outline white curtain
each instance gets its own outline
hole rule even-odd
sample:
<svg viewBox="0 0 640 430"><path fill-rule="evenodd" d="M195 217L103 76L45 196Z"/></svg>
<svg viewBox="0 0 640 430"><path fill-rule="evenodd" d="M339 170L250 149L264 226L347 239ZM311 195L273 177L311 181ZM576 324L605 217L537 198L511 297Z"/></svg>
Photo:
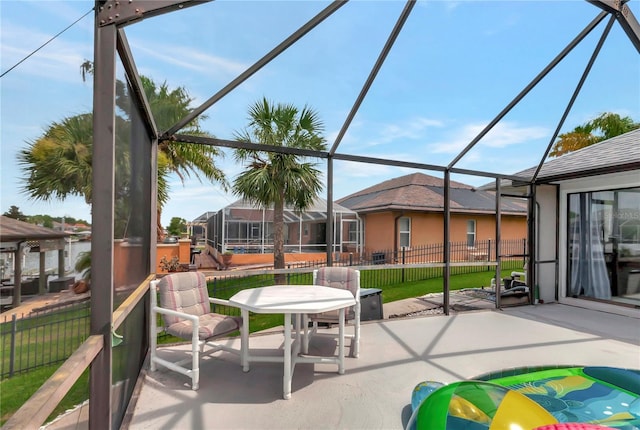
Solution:
<svg viewBox="0 0 640 430"><path fill-rule="evenodd" d="M583 193L570 196L570 209L574 216L570 229L570 247L572 245L570 283L570 294L576 296L581 295L606 300L611 299L611 293L610 282L606 266L604 245L602 239L604 224L605 207L600 204L594 204L591 193Z"/></svg>

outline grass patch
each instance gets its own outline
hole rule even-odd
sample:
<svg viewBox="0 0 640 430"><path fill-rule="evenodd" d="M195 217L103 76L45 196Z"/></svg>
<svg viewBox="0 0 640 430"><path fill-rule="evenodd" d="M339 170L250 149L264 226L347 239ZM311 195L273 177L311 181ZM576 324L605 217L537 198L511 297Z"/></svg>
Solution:
<svg viewBox="0 0 640 430"><path fill-rule="evenodd" d="M0 381L0 425L3 425L44 383L60 366L47 366ZM89 370L87 369L76 382L67 394L54 410L47 420L47 423L66 411L83 402L89 397Z"/></svg>
<svg viewBox="0 0 640 430"><path fill-rule="evenodd" d="M384 303L410 298L418 297L432 293L439 293L443 292L443 278L436 278L426 280L406 282L381 288L383 292L382 297ZM488 287L495 272L480 272L468 274L450 276L450 290L458 290L468 288L475 288ZM503 276L510 275L511 269L501 271Z"/></svg>
<svg viewBox="0 0 640 430"><path fill-rule="evenodd" d="M0 323L0 347L2 351L0 358L0 366L3 376L7 376L12 363L14 373L22 373L30 369L63 362L70 356L89 335L89 317L90 311L88 302L79 306L71 307L46 314L36 315L18 319L14 327L12 321ZM13 364L9 353L14 346Z"/></svg>

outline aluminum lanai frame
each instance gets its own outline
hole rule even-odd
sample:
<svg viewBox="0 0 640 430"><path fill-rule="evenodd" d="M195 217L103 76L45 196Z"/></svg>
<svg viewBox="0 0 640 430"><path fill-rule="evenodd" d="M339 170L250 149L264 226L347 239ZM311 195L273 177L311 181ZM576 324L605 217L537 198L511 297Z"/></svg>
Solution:
<svg viewBox="0 0 640 430"><path fill-rule="evenodd" d="M176 134L181 128L206 110L344 5L347 1L335 1L295 32L279 45L187 116L166 131L158 131L144 94L124 33L124 27L145 18L197 5L201 1L149 0L144 1L96 0L94 67L94 159L101 162L94 164L93 174L94 194L92 217L94 232L92 239L93 259L103 262L93 268L91 334L104 336L104 347L91 364L90 408L89 427L94 428L112 428L111 379L112 360L111 347L111 328L113 324L113 278L114 184L116 51L125 66L134 101L140 110L153 146L162 140L177 138L184 142L294 154L327 159L328 176L327 201L330 206L333 199L333 160L343 160L428 170L443 172L445 181L445 214L444 243L448 244L450 208L448 202L450 173L458 173L496 179L497 196L496 209L499 220L500 179L508 179L530 185L532 191L536 176L528 178L455 168L459 160L495 126L506 113L514 106L572 49L608 15L618 21L636 48L640 53L640 26L624 1L604 0L586 0L603 10L532 83L527 86L447 167L337 153L340 142L366 95L403 25L415 4L414 0L408 1L330 151L326 152L307 151ZM154 231L156 223L155 198L143 205L142 210L150 210L149 230ZM154 196L157 163L156 154L152 152L151 163L154 168L147 179L151 181L150 196ZM448 247L445 245L445 298L449 292L449 272ZM532 194L529 205L530 220L535 215ZM577 94L590 66L588 66L567 109ZM329 245L333 235L327 228L327 241ZM562 124L563 118L551 141L553 142ZM448 300L444 309L448 315ZM549 151L541 158L543 163ZM149 273L154 272L150 264ZM152 260L156 257L151 250Z"/></svg>

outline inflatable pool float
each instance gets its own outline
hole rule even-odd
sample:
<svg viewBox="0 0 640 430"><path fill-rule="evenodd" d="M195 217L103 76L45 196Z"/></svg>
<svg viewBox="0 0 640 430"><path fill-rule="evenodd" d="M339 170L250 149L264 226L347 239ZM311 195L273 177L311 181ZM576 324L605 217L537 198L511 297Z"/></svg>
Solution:
<svg viewBox="0 0 640 430"><path fill-rule="evenodd" d="M414 389L411 400L412 414L406 429L425 430L551 430L555 429L578 430L603 429L640 430L640 370L607 367L538 367L506 370L483 375L472 379L447 384L431 381L420 382Z"/></svg>

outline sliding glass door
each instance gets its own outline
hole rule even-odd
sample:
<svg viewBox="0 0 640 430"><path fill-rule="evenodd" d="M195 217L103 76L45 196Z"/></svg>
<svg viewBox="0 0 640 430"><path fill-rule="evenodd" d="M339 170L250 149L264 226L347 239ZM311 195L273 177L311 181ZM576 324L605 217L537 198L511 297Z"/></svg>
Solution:
<svg viewBox="0 0 640 430"><path fill-rule="evenodd" d="M598 191L569 194L567 231L568 243L567 255L569 264L567 286L567 296L633 304L640 304L640 187L626 189Z"/></svg>

